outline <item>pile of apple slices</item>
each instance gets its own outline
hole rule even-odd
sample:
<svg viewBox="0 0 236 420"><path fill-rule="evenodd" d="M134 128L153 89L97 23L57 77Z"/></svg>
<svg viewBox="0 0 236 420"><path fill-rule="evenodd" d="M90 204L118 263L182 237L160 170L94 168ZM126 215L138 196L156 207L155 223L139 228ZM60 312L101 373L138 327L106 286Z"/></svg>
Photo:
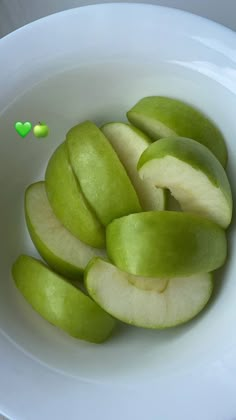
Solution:
<svg viewBox="0 0 236 420"><path fill-rule="evenodd" d="M188 321L197 315L209 301L213 288L213 272L224 264L227 254L227 243L225 229L229 226L232 215L232 195L225 169L227 153L223 136L213 123L197 110L178 100L155 96L141 99L127 114L130 123L107 123L99 129L94 123L87 121L77 125L68 132L65 140L56 150L48 162L44 181L38 182L28 187L25 193L25 213L27 226L32 240L40 255L48 265L32 257L21 255L13 265L12 272L17 287L35 310L50 322L74 337L97 343L102 342L110 336L116 324L115 318L129 324L146 328L163 328L172 327ZM170 193L177 201L182 211L170 211L167 200Z"/></svg>

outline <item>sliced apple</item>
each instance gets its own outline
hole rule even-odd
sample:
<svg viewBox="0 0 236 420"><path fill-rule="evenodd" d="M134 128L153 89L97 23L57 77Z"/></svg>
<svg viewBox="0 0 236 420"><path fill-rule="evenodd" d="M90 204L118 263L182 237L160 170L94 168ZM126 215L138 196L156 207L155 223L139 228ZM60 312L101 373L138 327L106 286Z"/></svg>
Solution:
<svg viewBox="0 0 236 420"><path fill-rule="evenodd" d="M56 150L49 161L46 172L45 179L46 192L51 206L55 214L62 223L71 233L90 246L101 248L105 246L105 233L103 228L84 196L74 175L68 159L67 149L64 142Z"/></svg>
<svg viewBox="0 0 236 420"><path fill-rule="evenodd" d="M147 148L142 155L138 164L139 173L142 180L146 180L157 187L168 188L183 210L195 213L206 217L214 221L225 228L229 225L232 217L232 197L230 185L226 174L222 166L212 153L204 146L194 140L183 138L170 137L157 141Z"/></svg>
<svg viewBox="0 0 236 420"><path fill-rule="evenodd" d="M95 256L106 256L105 250L91 247L82 242L74 236L66 229L55 215L49 203L46 192L44 182L38 182L29 186L25 193L25 215L28 228L31 238L38 251L44 260L57 272L69 278L76 279L82 274L89 261Z"/></svg>
<svg viewBox="0 0 236 420"><path fill-rule="evenodd" d="M73 337L97 343L105 341L110 335L114 327L115 323L114 319L104 311L93 301L81 291L68 282L62 277L52 271L45 265L41 262L31 257L22 254L13 265L12 271L14 280L18 288L25 298L37 312L49 322L65 331Z"/></svg>
<svg viewBox="0 0 236 420"><path fill-rule="evenodd" d="M184 276L184 277L200 273L213 271L225 263L227 249L226 236L224 230L220 228L217 224L203 217L188 213L169 211L161 211L159 212L146 212L127 216L113 221L107 228L106 233L107 253L113 263L119 268L131 274L142 276L167 278Z"/></svg>
<svg viewBox="0 0 236 420"><path fill-rule="evenodd" d="M223 166L226 166L227 158L227 151L223 136L214 123L207 118L204 114L188 104L176 99L159 96L153 96L141 99L127 114L129 121L147 134L153 141L166 137L174 135L191 138L201 143L212 151Z"/></svg>
<svg viewBox="0 0 236 420"><path fill-rule="evenodd" d="M72 128L67 134L66 139L71 164L83 192L86 198L96 213L102 224L106 225L116 218L132 213L141 211L141 207L135 190L126 172L117 155L102 132L91 122L87 121Z"/></svg>
<svg viewBox="0 0 236 420"><path fill-rule="evenodd" d="M128 124L122 123L109 123L104 125L101 129L104 134L111 144L125 168L138 195L141 205L144 210L164 210L165 206L166 193L164 189L159 189L154 186L148 181L140 179L137 169L137 165L140 157L143 152L151 143L148 137L143 134L140 130Z"/></svg>
<svg viewBox="0 0 236 420"><path fill-rule="evenodd" d="M120 270L113 265L99 258L94 258L89 264L86 270L85 284L90 295L104 310L116 318L126 323L145 328L154 328L158 329L176 326L190 320L198 314L204 307L207 303L212 293L213 286L212 275L208 273L195 275L188 277L179 277L168 279L163 285L163 279L153 278L148 278L133 276Z"/></svg>

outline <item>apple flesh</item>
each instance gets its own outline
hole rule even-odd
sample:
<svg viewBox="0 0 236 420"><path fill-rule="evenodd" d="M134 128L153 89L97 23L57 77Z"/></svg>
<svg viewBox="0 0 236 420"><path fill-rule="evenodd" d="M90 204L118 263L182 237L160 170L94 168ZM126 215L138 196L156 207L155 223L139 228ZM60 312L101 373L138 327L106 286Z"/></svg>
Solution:
<svg viewBox="0 0 236 420"><path fill-rule="evenodd" d="M217 159L206 147L195 141L190 139L175 137L170 137L157 141L147 148L142 155L138 164L139 174L142 180L146 180L154 186L169 189L174 197L179 203L183 211L192 212L206 217L225 228L229 225L232 217L232 197L230 185L224 169Z"/></svg>
<svg viewBox="0 0 236 420"><path fill-rule="evenodd" d="M105 226L110 223L113 219L132 213L141 211L141 207L135 190L126 172L117 155L102 132L89 120L74 127L67 133L66 140L70 161L74 172L85 196L89 203L96 213L99 220Z"/></svg>
<svg viewBox="0 0 236 420"><path fill-rule="evenodd" d="M106 233L107 253L112 262L120 269L134 275L150 277L171 278L169 277L189 276L200 273L213 271L223 265L226 259L227 245L225 231L213 222L203 217L189 213L169 211L162 211L158 212L146 212L127 216L113 221L107 228Z"/></svg>
<svg viewBox="0 0 236 420"><path fill-rule="evenodd" d="M140 157L144 151L151 143L148 137L135 127L124 123L109 123L104 125L101 129L104 134L114 149L125 168L134 187L138 195L143 210L164 210L165 206L166 194L165 190L155 187L147 180L141 180L137 170L137 165Z"/></svg>
<svg viewBox="0 0 236 420"><path fill-rule="evenodd" d="M53 325L59 327L73 337L92 342L99 343L105 341L110 335L115 325L115 320L102 309L93 301L81 291L75 287L59 275L50 270L48 267L41 262L31 257L22 254L13 265L12 272L16 286L25 298L38 313Z"/></svg>
<svg viewBox="0 0 236 420"><path fill-rule="evenodd" d="M214 123L207 118L204 114L193 107L179 100L171 98L159 96L154 96L141 99L127 114L128 120L148 135L154 141L164 137L175 136L180 136L194 139L211 150L224 167L227 161L227 151L223 136Z"/></svg>
<svg viewBox="0 0 236 420"><path fill-rule="evenodd" d="M98 303L104 310L116 318L126 323L140 327L158 329L173 327L186 322L195 317L205 306L209 300L212 293L213 285L212 275L208 273L203 273L197 274L187 277L178 277L165 280L157 278L147 278L130 275L120 270L113 265L99 258L94 258L89 264L86 270L85 282L87 290L94 301Z"/></svg>
<svg viewBox="0 0 236 420"><path fill-rule="evenodd" d="M105 250L91 247L82 242L74 236L66 229L55 215L49 203L46 192L44 182L38 182L29 186L25 193L25 216L29 232L32 240L36 248L42 257L49 265L55 271L69 278L77 280L83 272L89 261L95 256L106 257Z"/></svg>
<svg viewBox="0 0 236 420"><path fill-rule="evenodd" d="M67 229L75 236L83 242L93 247L104 248L105 244L105 232L103 227L97 218L83 194L75 177L69 161L67 150L65 143L62 143L56 150L49 161L46 171L45 178L45 186L49 202L56 216Z"/></svg>

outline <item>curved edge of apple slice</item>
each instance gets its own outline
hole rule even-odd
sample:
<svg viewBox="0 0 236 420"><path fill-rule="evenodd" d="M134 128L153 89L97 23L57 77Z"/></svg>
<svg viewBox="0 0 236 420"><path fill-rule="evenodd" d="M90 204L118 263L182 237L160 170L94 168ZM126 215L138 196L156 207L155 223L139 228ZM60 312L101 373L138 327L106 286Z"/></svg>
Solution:
<svg viewBox="0 0 236 420"><path fill-rule="evenodd" d="M213 279L211 273L203 273L186 277L182 277L166 280L155 278L147 278L134 276L120 270L116 267L108 262L99 258L94 258L88 265L85 272L85 285L90 296L107 312L121 321L139 327L154 329L161 329L173 327L187 322L199 314L206 305L210 298L213 290ZM145 291L145 285L147 281L147 288Z"/></svg>
<svg viewBox="0 0 236 420"><path fill-rule="evenodd" d="M110 260L120 269L134 275L165 278L187 276L204 272L210 272L215 270L224 264L227 256L227 243L225 231L217 224L207 218L188 212L163 211L155 212L156 211L133 214L117 219L108 225L106 232L107 253Z"/></svg>
<svg viewBox="0 0 236 420"><path fill-rule="evenodd" d="M154 210L165 210L167 191L161 188L157 188L152 184L146 180L142 180L138 174L137 165L140 158L145 149L151 144L151 140L140 130L128 123L116 122L111 122L103 125L100 129L108 140L115 151L126 170L129 177L136 191L142 207L145 211Z"/></svg>
<svg viewBox="0 0 236 420"><path fill-rule="evenodd" d="M53 210L57 217L70 232L79 239L90 246L100 248L104 248L105 244L105 231L83 193L71 166L65 140L56 149L50 158L45 173L45 186L49 202Z"/></svg>
<svg viewBox="0 0 236 420"><path fill-rule="evenodd" d="M123 165L108 140L99 128L91 121L84 121L70 129L66 136L66 145L71 166L86 199L97 216L102 225L106 226L114 219L130 213L138 212L142 211L138 196L132 183Z"/></svg>
<svg viewBox="0 0 236 420"><path fill-rule="evenodd" d="M224 169L212 152L203 145L194 140L182 137L167 137L159 140L151 144L143 153L138 163L138 169L141 179L146 179L158 187L166 188L170 190L172 194L179 203L183 211L187 211L207 217L225 228L230 224L232 216L232 195L230 185L226 173Z"/></svg>
<svg viewBox="0 0 236 420"><path fill-rule="evenodd" d="M178 99L162 96L151 96L140 99L127 113L128 120L144 132L149 135L152 140L155 141L161 138L172 136L181 136L191 138L208 148L217 158L224 168L226 167L228 155L227 149L224 137L219 128L211 119L200 110L192 105Z"/></svg>
<svg viewBox="0 0 236 420"><path fill-rule="evenodd" d="M45 187L45 182L41 181L29 186L25 192L25 202L24 202L26 222L31 239L42 258L57 272L71 279L77 280L83 274L84 270L91 258L95 256L106 257L105 250L91 247L81 241L70 233L59 220L54 213L48 200Z"/></svg>
<svg viewBox="0 0 236 420"><path fill-rule="evenodd" d="M42 262L32 257L26 255L22 255L17 258L12 267L12 275L17 288L32 307L37 312L45 319L53 325L63 330L72 337L95 343L100 343L109 338L116 324L116 320L106 312L93 300L79 289L65 279L65 278L54 272Z"/></svg>

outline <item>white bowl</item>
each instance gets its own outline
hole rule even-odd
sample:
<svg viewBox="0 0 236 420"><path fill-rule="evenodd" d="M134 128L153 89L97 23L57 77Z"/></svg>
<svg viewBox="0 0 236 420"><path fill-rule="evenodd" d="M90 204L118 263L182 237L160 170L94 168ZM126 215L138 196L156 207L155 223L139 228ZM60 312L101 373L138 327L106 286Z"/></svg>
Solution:
<svg viewBox="0 0 236 420"><path fill-rule="evenodd" d="M121 328L111 340L102 345L94 345L72 339L49 324L34 312L18 292L13 283L10 272L13 260L22 252L37 256L26 231L23 212L23 195L26 186L35 180L42 179L47 161L51 153L63 139L68 129L79 121L91 119L100 124L106 121L124 119L126 111L140 98L147 95L163 94L186 100L198 107L216 121L226 138L229 152L229 175L232 183L236 178L236 117L236 35L229 30L209 21L180 11L148 5L134 4L106 4L75 9L53 15L33 23L0 40L0 213L0 268L0 410L11 418L27 420L56 419L135 419L228 420L236 417L235 395L236 383L236 311L235 258L230 258L226 267L216 278L215 294L207 309L194 321L182 327L162 332L143 330L129 327ZM23 140L14 130L15 121L30 121L34 124L41 120L46 122L50 128L50 137L39 141L30 134ZM235 238L231 237L235 228L233 223L229 248L231 257L235 255Z"/></svg>

